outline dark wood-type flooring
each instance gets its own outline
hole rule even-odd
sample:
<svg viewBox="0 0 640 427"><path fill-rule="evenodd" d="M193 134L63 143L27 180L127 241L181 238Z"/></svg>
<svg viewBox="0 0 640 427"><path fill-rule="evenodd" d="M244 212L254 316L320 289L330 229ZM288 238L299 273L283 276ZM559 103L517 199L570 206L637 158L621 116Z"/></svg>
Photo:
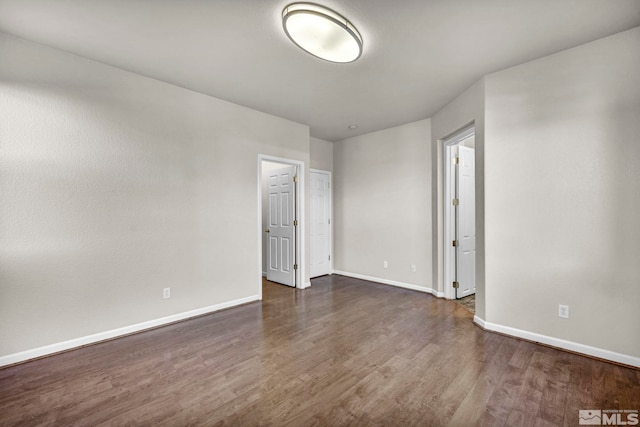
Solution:
<svg viewBox="0 0 640 427"><path fill-rule="evenodd" d="M314 425L455 426L491 425L536 426L578 425L578 409L640 409L640 371L626 368L485 331L473 324L471 313L454 302L407 290L339 276L327 276L314 280L312 288L302 291L266 282L264 289L264 300L149 331L0 370L0 426L57 425L153 425L310 426Z"/></svg>

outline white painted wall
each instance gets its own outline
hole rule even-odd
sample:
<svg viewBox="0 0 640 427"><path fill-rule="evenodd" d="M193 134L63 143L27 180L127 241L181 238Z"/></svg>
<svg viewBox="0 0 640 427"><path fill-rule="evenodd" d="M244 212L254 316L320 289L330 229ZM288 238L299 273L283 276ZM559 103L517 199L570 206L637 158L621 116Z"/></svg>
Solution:
<svg viewBox="0 0 640 427"><path fill-rule="evenodd" d="M640 28L631 30L486 76L485 182L486 256L486 321L493 323L640 358L640 220L640 33ZM559 319L558 303L570 305L570 319Z"/></svg>
<svg viewBox="0 0 640 427"><path fill-rule="evenodd" d="M310 158L311 168L327 171L333 171L333 143L328 141L313 137L310 137Z"/></svg>
<svg viewBox="0 0 640 427"><path fill-rule="evenodd" d="M220 303L253 296L257 293L257 268L246 268L246 259L257 258L257 153L296 159L321 169L329 166L326 141L309 139L307 127L35 44L0 35L0 227L0 356ZM333 145L335 231L335 269L429 288L441 282L441 183L438 176L442 158L438 141L475 120L476 127L478 263L477 315L489 323L640 357L638 326L640 232L637 214L640 210L639 172L640 97L637 86L639 29L635 29L485 77L436 114L434 118L346 140ZM571 306L570 320L557 319L557 303ZM161 299L162 287L172 287L172 299ZM414 258L418 272L408 272ZM389 260L389 269L382 269L382 260Z"/></svg>
<svg viewBox="0 0 640 427"><path fill-rule="evenodd" d="M258 240L257 159L259 153L309 162L309 131L308 127L39 45L0 35L0 272L0 357L7 355L208 306L251 297L259 294ZM171 299L162 299L163 287L171 287Z"/></svg>
<svg viewBox="0 0 640 427"><path fill-rule="evenodd" d="M334 270L408 284L423 290L430 290L432 281L431 202L429 191L431 184L431 154L429 146L431 131L431 121L427 119L334 143ZM416 273L410 272L410 264L416 264ZM389 268L383 269L383 260L389 261Z"/></svg>

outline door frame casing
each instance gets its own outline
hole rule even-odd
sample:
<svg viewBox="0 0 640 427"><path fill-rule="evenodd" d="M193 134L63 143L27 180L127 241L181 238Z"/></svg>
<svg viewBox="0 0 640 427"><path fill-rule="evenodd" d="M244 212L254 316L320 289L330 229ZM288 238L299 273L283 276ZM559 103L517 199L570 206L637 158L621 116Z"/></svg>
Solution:
<svg viewBox="0 0 640 427"><path fill-rule="evenodd" d="M316 173L328 175L329 179L329 217L330 221L329 234L329 254L330 258L329 267L329 274L333 274L333 190L332 175L332 171L323 170L310 168L310 173Z"/></svg>
<svg viewBox="0 0 640 427"><path fill-rule="evenodd" d="M443 223L444 231L444 246L443 250L444 264L443 285L444 297L447 299L455 299L456 297L452 284L454 280L455 260L455 248L451 245L454 239L455 215L455 211L451 202L455 193L455 167L453 167L453 148L463 140L475 133L475 126L471 124L456 131L449 136L442 139L444 155L443 163L444 167L443 191L444 199L444 219Z"/></svg>
<svg viewBox="0 0 640 427"><path fill-rule="evenodd" d="M299 225L295 229L296 248L295 253L295 257L298 261L298 268L295 274L295 280L296 288L301 289L305 288L306 257L305 247L306 243L305 236L306 223L305 218L305 165L303 161L262 154L258 154L257 161L257 194L258 210L257 208L258 225L257 229L258 243L257 275L258 279L258 295L262 300L262 281L263 277L262 262L262 239L264 231L262 221L262 198L263 194L262 183L262 162L264 161L296 166L296 173L297 177L296 190L297 194L295 210Z"/></svg>

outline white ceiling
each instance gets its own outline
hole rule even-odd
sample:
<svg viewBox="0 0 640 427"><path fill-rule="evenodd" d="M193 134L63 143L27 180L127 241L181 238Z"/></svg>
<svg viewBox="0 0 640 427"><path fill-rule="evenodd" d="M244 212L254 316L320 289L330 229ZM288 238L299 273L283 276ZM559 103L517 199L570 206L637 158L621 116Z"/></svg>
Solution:
<svg viewBox="0 0 640 427"><path fill-rule="evenodd" d="M483 75L537 58L640 25L640 0L315 0L347 17L360 31L364 40L364 54L358 61L348 64L333 64L310 56L292 44L282 31L280 15L283 7L295 0L0 0L0 31L67 51L108 64L298 122L310 125L313 136L332 141L430 117ZM347 129L350 124L359 125L356 130Z"/></svg>

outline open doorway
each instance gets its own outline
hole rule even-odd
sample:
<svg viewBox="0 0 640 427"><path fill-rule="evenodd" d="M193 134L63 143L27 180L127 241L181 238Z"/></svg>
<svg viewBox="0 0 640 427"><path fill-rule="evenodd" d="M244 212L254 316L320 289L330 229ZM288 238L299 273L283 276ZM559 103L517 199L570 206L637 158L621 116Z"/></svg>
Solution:
<svg viewBox="0 0 640 427"><path fill-rule="evenodd" d="M476 250L475 211L475 129L471 127L458 132L444 141L445 168L444 187L445 212L444 225L445 247L445 297L452 299L464 299L467 307L471 306L475 307L475 272Z"/></svg>
<svg viewBox="0 0 640 427"><path fill-rule="evenodd" d="M301 208L303 201L303 166L302 162L262 155L258 157L259 196L260 252L261 287L263 277L272 282L288 286L301 288L302 278L303 240L304 235L300 219L302 215Z"/></svg>

